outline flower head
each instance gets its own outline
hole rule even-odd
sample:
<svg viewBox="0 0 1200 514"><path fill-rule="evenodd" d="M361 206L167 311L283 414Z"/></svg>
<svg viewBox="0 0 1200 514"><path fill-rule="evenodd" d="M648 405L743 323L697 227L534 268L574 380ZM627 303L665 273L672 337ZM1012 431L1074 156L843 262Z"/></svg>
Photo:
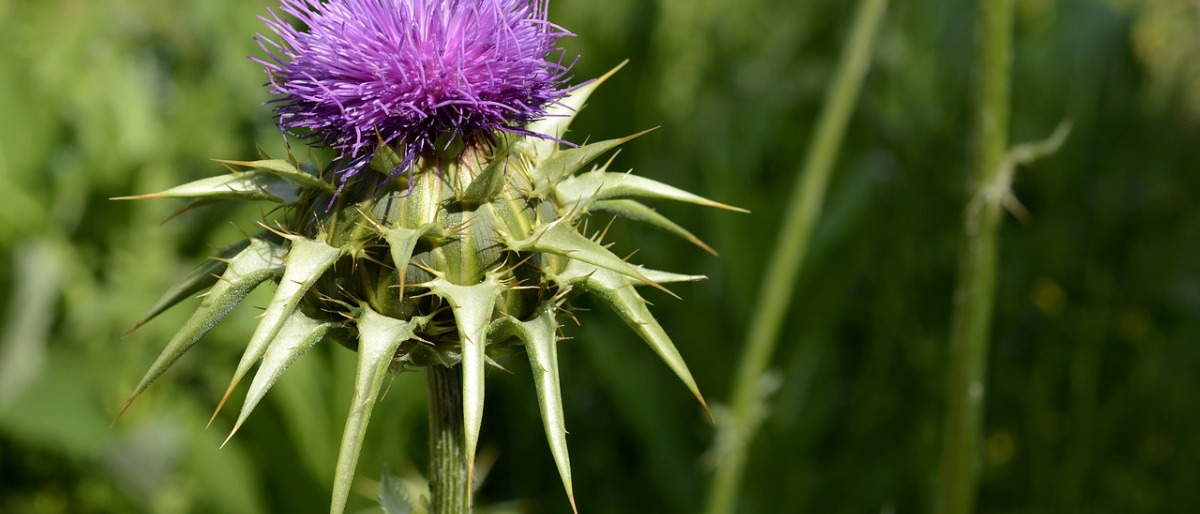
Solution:
<svg viewBox="0 0 1200 514"><path fill-rule="evenodd" d="M235 370L217 411L257 366L232 432L238 429L290 365L317 344L336 343L358 352L353 396L338 452L331 513L345 511L368 422L387 377L396 371L428 368L434 390L431 418L447 424L431 432L431 438L460 437L459 444L439 444L431 492L417 496L439 512L455 501L454 511L468 511L484 410L486 367L521 350L527 355L549 446L571 505L575 507L557 357L560 323L573 297L589 293L614 310L704 405L698 386L680 354L635 287L648 286L670 293L662 284L704 279L632 265L586 228L589 215L597 213L648 223L712 251L701 240L640 201L669 200L737 210L661 183L591 163L635 136L574 146L559 139L593 90L610 74L571 88L563 87L570 66L550 58L557 40L568 32L546 21L547 0L282 0L281 12L263 19L279 39L260 37L280 128L340 152L330 167L281 159L223 162L248 169L187 184L142 198L236 199L279 202L284 213L198 270L165 295L139 325L200 290L208 289L198 307L136 386L125 408L261 283L275 282L275 290ZM392 175L409 172L409 181L390 181L341 193L359 171L386 162ZM283 20L284 14L298 19L300 29ZM472 158L450 158L452 150ZM330 172L340 184L323 180Z"/></svg>
<svg viewBox="0 0 1200 514"><path fill-rule="evenodd" d="M471 143L487 141L497 130L527 134L524 125L545 115L546 106L565 96L561 87L571 66L552 58L558 38L570 34L547 20L548 0L282 0L282 11L297 18L305 27L297 30L275 13L264 20L281 42L260 36L258 40L270 59L259 61L268 73L281 129L324 143L339 152L338 159L346 161L340 176L343 183L369 161L377 144L386 144L403 151L404 164L392 173L400 173L421 155L435 150L435 141L447 135Z"/></svg>
<svg viewBox="0 0 1200 514"><path fill-rule="evenodd" d="M591 214L613 215L666 230L710 251L695 235L640 202L668 200L738 210L673 187L592 162L634 136L569 146L552 137L565 133L578 110L606 76L575 88L548 106L545 117L523 130L544 132L553 136L517 135L506 148L474 152L475 158L436 163L437 173L413 172L408 182L390 181L329 207L326 200L339 195L335 185L317 178L325 168L289 159L224 162L247 168L138 198L236 199L277 202L285 212L273 224L226 250L170 290L138 325L207 288L198 307L136 386L125 408L260 284L275 282L274 294L249 339L218 410L257 365L233 431L241 425L291 364L318 344L336 343L358 352L354 391L337 459L331 513L344 512L367 427L387 377L395 371L427 368L438 384L459 383L458 394L438 394L431 417L455 424L442 431L462 438L458 457L430 460L465 465L465 481L422 497L433 505L470 496L484 409L486 367L522 351L527 355L548 443L568 497L574 505L557 350L570 299L587 293L608 306L655 352L703 405L702 396L678 349L652 314L636 286L649 286L670 293L662 284L704 279L633 265L586 227ZM431 134L384 121L394 139L409 145L431 144ZM346 86L331 85L328 91L313 89L313 100L298 96L288 106L311 105ZM466 34L466 26L449 23L457 11L440 12L445 34ZM394 1L399 13L436 15L416 8L427 3ZM322 8L366 6L370 0L345 0ZM490 107L463 103L459 111L476 116ZM521 130L509 125L476 124L471 130ZM430 469L435 476L464 475L451 468ZM348 118L348 102L330 118ZM495 8L504 0L477 0ZM284 121L303 118L284 110ZM464 128L450 123L447 128L469 135ZM426 168L428 160L412 164L412 169ZM359 101L355 108L377 108Z"/></svg>

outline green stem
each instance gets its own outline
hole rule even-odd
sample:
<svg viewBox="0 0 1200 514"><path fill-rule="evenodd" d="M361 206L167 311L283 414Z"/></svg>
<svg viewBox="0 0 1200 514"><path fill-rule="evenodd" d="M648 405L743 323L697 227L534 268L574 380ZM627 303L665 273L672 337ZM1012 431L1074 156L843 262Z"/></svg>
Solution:
<svg viewBox="0 0 1200 514"><path fill-rule="evenodd" d="M973 195L964 219L964 239L960 250L958 283L954 295L949 344L947 401L944 425L941 470L935 501L935 511L939 514L967 514L973 509L981 466L980 447L990 329L993 311L998 259L998 231L1003 217L1002 194L997 194L996 185L1005 181L1005 157L1009 125L1013 16L1014 0L979 0L978 5L980 39L979 54L980 70L975 132L975 150Z"/></svg>
<svg viewBox="0 0 1200 514"><path fill-rule="evenodd" d="M435 365L427 368L427 378L429 394L430 445L431 459L430 470L431 514L467 514L471 512L471 488L469 484L463 422L462 371L461 366L448 367Z"/></svg>
<svg viewBox="0 0 1200 514"><path fill-rule="evenodd" d="M848 44L841 58L816 127L800 177L794 188L786 217L777 238L778 244L771 256L748 331L745 348L734 384L730 419L722 420L716 448L718 459L706 504L707 514L726 514L734 511L747 456L747 447L762 421L761 381L775 349L781 327L794 292L795 279L806 255L811 233L820 213L833 165L873 53L874 43L888 0L863 0L858 9Z"/></svg>

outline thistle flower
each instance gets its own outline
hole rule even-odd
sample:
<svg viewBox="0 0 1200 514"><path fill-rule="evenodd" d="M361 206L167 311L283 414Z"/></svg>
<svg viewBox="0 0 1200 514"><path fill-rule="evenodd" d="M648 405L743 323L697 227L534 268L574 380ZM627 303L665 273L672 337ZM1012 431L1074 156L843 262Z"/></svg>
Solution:
<svg viewBox="0 0 1200 514"><path fill-rule="evenodd" d="M374 402L388 373L426 368L432 390L450 390L450 405L431 393L431 420L451 418L458 425L430 437L456 445L465 480L446 485L456 473L433 470L432 512L468 512L475 451L483 413L486 366L501 356L523 351L529 359L547 438L569 499L574 504L556 354L560 314L574 296L590 293L609 306L668 366L703 405L699 389L680 354L634 287L647 285L668 292L661 284L705 278L653 270L626 262L586 229L589 216L605 214L647 223L712 251L692 234L641 202L666 200L739 210L651 180L591 164L636 135L578 146L560 144L567 128L592 91L611 74L564 92L557 89L567 68L543 58L563 31L545 21L546 3L520 0L283 0L284 10L308 25L307 32L292 29L276 16L265 21L283 40L266 65L279 98L280 123L289 130L308 130L313 137L343 154L324 168L289 158L225 162L232 172L137 198L235 199L281 203L275 218L263 221L264 231L236 244L168 291L137 326L199 291L206 291L200 305L139 382L125 408L258 285L277 284L217 411L255 364L259 364L233 429L234 433L290 364L316 344L333 342L359 352L357 379L338 457L332 512L342 513ZM348 180L365 169L388 176L383 182ZM444 137L460 141L454 152L437 146ZM449 498L468 498L455 508Z"/></svg>
<svg viewBox="0 0 1200 514"><path fill-rule="evenodd" d="M276 15L263 19L282 43L261 36L257 39L270 58L258 61L266 67L280 127L330 146L349 162L340 172L342 181L351 178L369 161L377 144L398 146L403 161L393 174L404 171L416 157L433 151L439 139L472 141L493 139L497 131L527 134L526 124L545 115L545 108L564 97L561 86L570 67L550 58L557 40L568 33L547 21L547 2L524 0L342 0L325 3L317 0L283 0L282 11L297 18L307 28L299 30Z"/></svg>

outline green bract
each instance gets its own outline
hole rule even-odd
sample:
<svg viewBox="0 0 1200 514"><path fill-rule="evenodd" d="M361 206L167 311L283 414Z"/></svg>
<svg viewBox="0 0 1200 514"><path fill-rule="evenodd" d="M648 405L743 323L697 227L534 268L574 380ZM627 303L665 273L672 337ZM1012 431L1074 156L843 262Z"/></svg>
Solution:
<svg viewBox="0 0 1200 514"><path fill-rule="evenodd" d="M597 158L634 136L566 149L551 139L502 135L494 146L467 148L455 156L431 155L420 158L416 170L380 185L399 157L381 146L372 167L380 172L336 193L330 184L331 171L319 172L286 160L225 163L247 169L139 197L266 200L286 206L282 222L233 246L164 295L139 325L193 294L207 290L199 307L136 387L126 407L259 284L273 281L277 288L236 369L225 397L258 364L234 432L291 363L320 341L331 340L359 352L354 398L347 420L336 471L334 511L342 511L374 401L387 374L403 368L462 365L463 413L468 460L473 459L482 419L485 391L485 370L491 355L523 348L529 359L547 437L568 495L573 498L557 362L558 314L573 295L589 292L611 307L665 362L703 404L703 400L686 364L635 288L705 278L661 272L630 264L585 232L583 220L595 211L646 222L708 248L689 232L642 204L642 200L671 200L738 210L654 181L592 165ZM528 129L560 139L582 103L606 76L574 91Z"/></svg>

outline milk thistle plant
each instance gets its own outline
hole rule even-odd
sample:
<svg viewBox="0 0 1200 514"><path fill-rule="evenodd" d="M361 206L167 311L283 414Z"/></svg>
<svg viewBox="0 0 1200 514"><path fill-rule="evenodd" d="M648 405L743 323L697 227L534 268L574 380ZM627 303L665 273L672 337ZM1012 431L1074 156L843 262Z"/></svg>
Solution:
<svg viewBox="0 0 1200 514"><path fill-rule="evenodd" d="M655 351L703 405L704 401L684 361L635 288L704 278L638 267L612 252L587 225L595 212L647 223L707 248L692 234L641 202L645 200L671 200L734 209L684 191L592 162L634 136L575 146L563 139L571 120L603 78L569 87L570 67L555 44L570 33L548 21L545 0L282 0L281 12L262 18L274 35L258 37L278 124L286 134L333 150L336 156L326 166L298 161L289 151L287 158L224 162L232 172L135 198L268 201L281 205L273 219L261 221L262 231L230 247L166 293L137 326L192 295L204 291L200 305L134 389L126 407L254 289L268 281L276 286L217 410L258 363L231 437L288 366L316 344L333 342L358 352L357 378L338 456L331 513L344 511L368 421L384 380L393 373L424 368L429 384L431 443L430 496L421 502L433 512L468 512L485 395L485 369L496 356L524 352L528 357L547 438L570 503L574 504L556 351L560 318L572 297L589 292L606 304Z"/></svg>

